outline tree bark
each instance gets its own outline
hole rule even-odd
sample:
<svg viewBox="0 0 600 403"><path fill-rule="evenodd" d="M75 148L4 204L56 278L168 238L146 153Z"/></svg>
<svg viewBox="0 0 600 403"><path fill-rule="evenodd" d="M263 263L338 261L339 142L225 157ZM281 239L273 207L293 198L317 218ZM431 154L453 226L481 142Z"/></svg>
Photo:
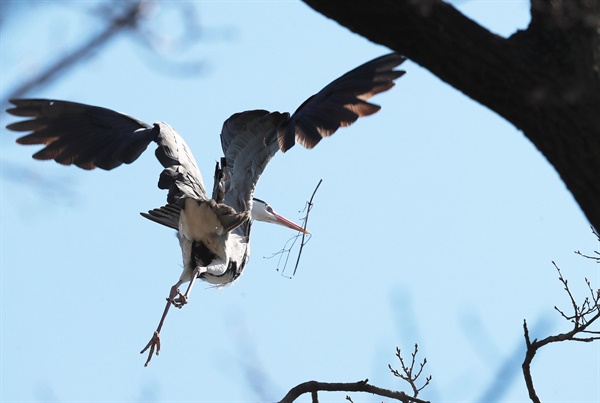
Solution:
<svg viewBox="0 0 600 403"><path fill-rule="evenodd" d="M371 41L384 45L416 62L471 98L494 111L520 129L554 167L593 226L600 230L600 0L531 0L531 21L527 29L504 38L494 34L462 14L451 5L441 0L303 0L312 8Z"/></svg>

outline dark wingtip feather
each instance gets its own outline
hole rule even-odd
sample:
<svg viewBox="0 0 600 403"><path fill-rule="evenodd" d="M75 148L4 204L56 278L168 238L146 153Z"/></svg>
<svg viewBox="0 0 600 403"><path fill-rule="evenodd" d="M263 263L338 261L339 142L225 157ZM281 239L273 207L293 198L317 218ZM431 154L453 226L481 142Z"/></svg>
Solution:
<svg viewBox="0 0 600 403"><path fill-rule="evenodd" d="M27 120L15 122L8 125L5 127L10 130L22 132L23 131L29 131L40 130L46 127L46 126L41 119L30 119L32 120Z"/></svg>
<svg viewBox="0 0 600 403"><path fill-rule="evenodd" d="M280 125L277 129L278 144L281 151L285 153L287 151L295 145L295 139L296 135L295 130L295 126L289 118L288 120Z"/></svg>
<svg viewBox="0 0 600 403"><path fill-rule="evenodd" d="M379 65L376 69L376 71L392 70L394 68L398 66L408 59L407 58L395 52L393 52L375 59L360 66L359 68L363 66L368 64Z"/></svg>
<svg viewBox="0 0 600 403"><path fill-rule="evenodd" d="M404 70L393 70L407 59L396 53L390 53L365 63L349 71L333 81L316 94L306 99L287 122L278 129L278 142L281 150L285 152L297 142L307 148L314 148L322 138L329 136L336 132L338 128L349 126L361 117L371 115L380 110L380 106L366 101L375 95L389 90L395 85L393 81L405 74Z"/></svg>
<svg viewBox="0 0 600 403"><path fill-rule="evenodd" d="M72 102L46 99L11 99L10 101L15 107L7 109L8 113L15 116L30 118L9 124L6 128L18 132L30 132L15 140L21 145L42 144L46 147L34 154L33 158L40 160L52 159L63 165L75 165L84 169L100 168L110 170L124 163L130 163L136 160L154 138L152 126L126 115L104 108Z"/></svg>

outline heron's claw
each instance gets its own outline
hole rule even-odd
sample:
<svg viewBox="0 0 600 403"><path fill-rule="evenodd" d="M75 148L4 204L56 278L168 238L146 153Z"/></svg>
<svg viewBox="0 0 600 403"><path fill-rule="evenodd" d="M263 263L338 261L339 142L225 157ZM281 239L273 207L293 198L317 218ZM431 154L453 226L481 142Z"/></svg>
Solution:
<svg viewBox="0 0 600 403"><path fill-rule="evenodd" d="M170 297L169 300L174 306L180 309L186 304L188 303L188 297L182 293L178 288L175 297Z"/></svg>
<svg viewBox="0 0 600 403"><path fill-rule="evenodd" d="M147 367L155 351L157 356L158 356L160 352L160 337L158 331L155 331L151 339L148 343L142 350L139 354L142 354L149 349L150 349L147 360L143 366Z"/></svg>
<svg viewBox="0 0 600 403"><path fill-rule="evenodd" d="M158 326L152 337L146 346L141 350L140 355L149 350L147 361L146 361L144 366L148 366L154 353L159 356L160 350L160 335L159 335L170 307L172 305L178 308L182 308L189 300L188 296L190 292L193 281L191 282L185 295L177 288L181 285L182 281L178 281L171 289L169 295L167 298L167 303L165 307ZM194 276L192 280L196 280Z"/></svg>

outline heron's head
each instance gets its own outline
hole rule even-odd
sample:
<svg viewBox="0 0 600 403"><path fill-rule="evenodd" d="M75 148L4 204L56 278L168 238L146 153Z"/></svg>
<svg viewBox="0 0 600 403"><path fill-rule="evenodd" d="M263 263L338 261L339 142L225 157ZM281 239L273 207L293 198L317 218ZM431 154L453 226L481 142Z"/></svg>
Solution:
<svg viewBox="0 0 600 403"><path fill-rule="evenodd" d="M311 233L306 230L301 226L296 224L280 215L276 213L270 205L260 199L254 198L251 212L251 216L254 220L272 223L284 226L294 230L309 234Z"/></svg>

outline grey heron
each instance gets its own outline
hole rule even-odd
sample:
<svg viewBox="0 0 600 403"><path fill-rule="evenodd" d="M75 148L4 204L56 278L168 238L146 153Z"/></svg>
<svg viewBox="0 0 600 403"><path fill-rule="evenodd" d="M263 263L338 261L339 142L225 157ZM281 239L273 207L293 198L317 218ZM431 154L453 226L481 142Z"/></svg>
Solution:
<svg viewBox="0 0 600 403"><path fill-rule="evenodd" d="M212 196L208 195L195 159L181 136L168 124L161 122L149 124L127 115L104 108L66 101L42 99L15 99L10 101L16 106L7 110L10 114L31 119L9 124L7 129L29 133L17 139L18 144L45 145L32 157L41 160L52 160L65 165L74 165L87 170L97 168L109 170L136 160L152 141L156 143L156 157L164 168L159 177L158 188L168 190L167 205L140 214L146 218L177 231L183 259L183 270L179 279L171 288L158 327L141 353L149 350L146 366L160 350L160 333L170 306L181 307L187 303L194 283L198 279L217 285L229 284L239 277L248 262L250 229L253 220L275 223L300 231L306 230L279 215L264 201L254 198L254 189L267 164L278 150L287 151L297 142L307 148L312 148L323 138L332 135L338 128L350 125L360 117L375 114L381 107L366 101L375 94L389 90L405 71L395 70L406 58L394 53L372 60L343 75L306 100L293 114L253 110L234 114L224 122L221 134L221 143L224 155L216 165ZM183 294L178 288L188 281L187 291Z"/></svg>

